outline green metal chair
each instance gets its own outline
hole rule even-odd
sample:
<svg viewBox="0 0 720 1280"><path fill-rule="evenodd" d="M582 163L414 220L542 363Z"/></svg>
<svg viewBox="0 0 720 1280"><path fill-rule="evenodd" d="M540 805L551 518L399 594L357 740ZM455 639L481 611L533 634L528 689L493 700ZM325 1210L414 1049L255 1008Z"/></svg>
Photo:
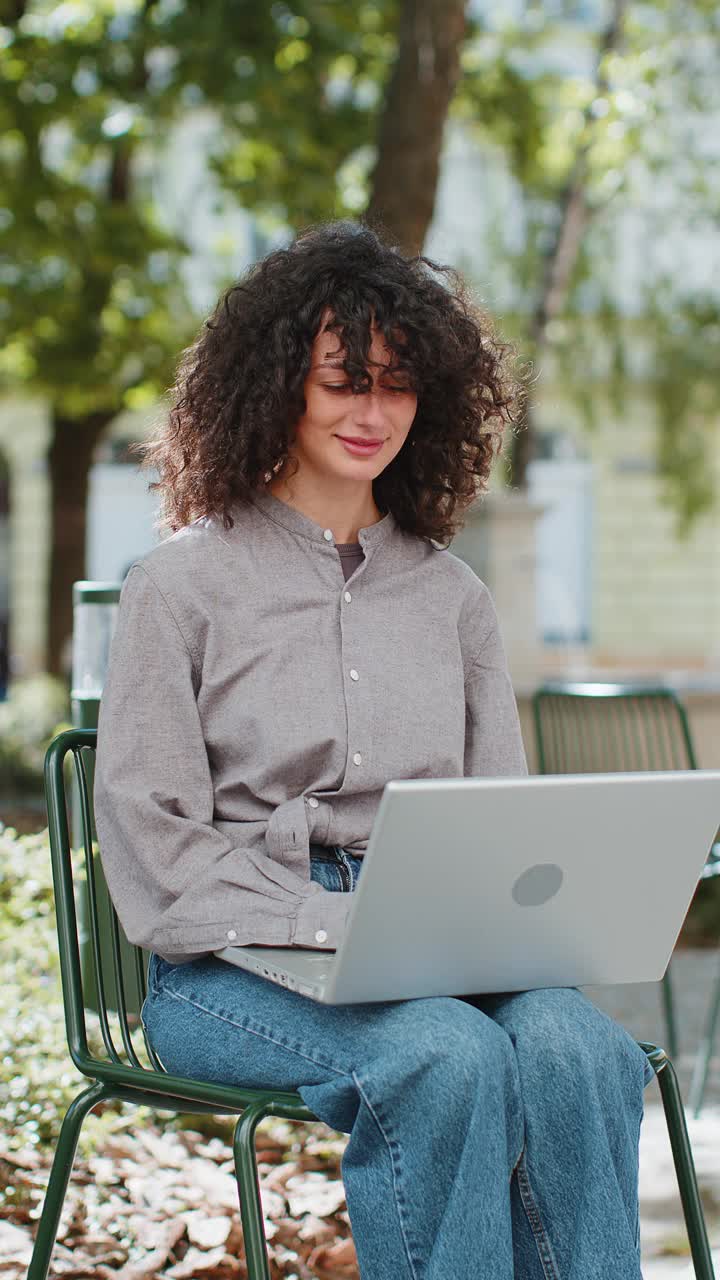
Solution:
<svg viewBox="0 0 720 1280"><path fill-rule="evenodd" d="M685 707L672 689L644 684L550 681L535 692L532 703L539 772L548 774L693 769L698 768ZM720 975L711 1004L706 1032L696 1059L689 1104L698 1115L702 1102L720 1005ZM671 978L670 964L661 985L669 1055L674 1058L679 1053ZM720 872L720 841L711 849L702 878L712 878Z"/></svg>
<svg viewBox="0 0 720 1280"><path fill-rule="evenodd" d="M134 980L145 991L144 963L141 948L121 948L122 933L114 911L111 920L111 948L102 947L98 932L92 788L87 778L94 765L97 730L72 729L55 736L45 756L45 783L67 1036L71 1058L80 1071L93 1082L73 1100L62 1124L27 1280L45 1280L83 1118L98 1104L111 1098L179 1113L238 1115L233 1144L249 1280L270 1280L254 1144L255 1127L266 1114L301 1121L318 1120L296 1093L239 1088L185 1079L166 1072L140 1028L128 1014L124 998L128 979L127 956L133 954ZM650 1044L642 1044L660 1085L697 1280L715 1280L711 1256L688 1135L673 1065L662 1049ZM99 997L99 1048L90 1047L81 971L75 896L82 873L87 879L95 990ZM82 848L71 846L65 798L64 762L71 754L79 789ZM118 1007L110 1013L104 1000L110 975ZM104 973L109 953L112 959L112 975Z"/></svg>
<svg viewBox="0 0 720 1280"><path fill-rule="evenodd" d="M237 1115L233 1146L247 1267L248 1280L270 1280L254 1143L255 1127L267 1115L299 1121L317 1121L298 1093L239 1088L182 1078L166 1072L147 1039L141 1024L128 1010L127 991L146 991L146 967L142 949L128 945L113 908L110 912L110 947L100 935L103 917L99 914L97 843L92 805L92 791L97 729L72 729L55 736L45 755L44 774L66 1028L70 1056L78 1070L93 1082L73 1100L62 1123L27 1280L46 1280L82 1121L95 1106L111 1098L183 1114ZM90 1006L83 990L76 897L83 874L86 881L88 925L92 943L93 999ZM64 761L71 752L79 792L82 844L71 845L65 794ZM99 1033L89 1034L86 1005L98 1009Z"/></svg>

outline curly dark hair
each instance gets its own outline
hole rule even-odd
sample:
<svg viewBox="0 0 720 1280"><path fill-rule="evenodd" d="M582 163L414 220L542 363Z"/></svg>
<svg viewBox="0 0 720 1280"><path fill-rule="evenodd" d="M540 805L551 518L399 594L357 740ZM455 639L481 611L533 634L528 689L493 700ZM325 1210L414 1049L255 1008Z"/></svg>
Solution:
<svg viewBox="0 0 720 1280"><path fill-rule="evenodd" d="M234 524L229 508L266 484L288 461L294 426L305 411L304 384L309 372L313 343L328 308L332 316L327 328L339 335L345 354L343 367L356 392L371 383L367 368L373 323L417 394L417 411L406 443L373 483L373 498L384 515L390 509L399 526L415 535L447 545L462 526L464 512L486 487L493 457L500 450L505 423L516 422L522 394L520 383L509 371L511 344L498 340L489 317L469 299L468 287L454 268L421 255L407 257L368 224L342 220L315 225L301 232L287 247L273 250L221 295L213 313L179 362L169 415L152 438L130 448L143 454L142 467L156 467L160 478L148 487L163 494L158 526L173 532L201 516L221 515L226 529Z"/></svg>

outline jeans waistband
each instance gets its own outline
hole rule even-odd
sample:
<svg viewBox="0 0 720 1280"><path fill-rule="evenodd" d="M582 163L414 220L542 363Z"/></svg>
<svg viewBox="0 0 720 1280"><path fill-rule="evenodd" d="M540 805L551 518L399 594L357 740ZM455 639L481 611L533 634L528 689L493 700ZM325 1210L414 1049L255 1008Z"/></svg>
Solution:
<svg viewBox="0 0 720 1280"><path fill-rule="evenodd" d="M338 855L336 846L326 846L311 843L309 847L310 858L314 860L334 862L340 862Z"/></svg>
<svg viewBox="0 0 720 1280"><path fill-rule="evenodd" d="M338 853L339 846L325 846L318 844L311 843L309 847L309 852L311 860L323 861L335 863L341 863L342 859ZM353 859L358 862L362 862L362 855L358 855L345 852L345 857Z"/></svg>

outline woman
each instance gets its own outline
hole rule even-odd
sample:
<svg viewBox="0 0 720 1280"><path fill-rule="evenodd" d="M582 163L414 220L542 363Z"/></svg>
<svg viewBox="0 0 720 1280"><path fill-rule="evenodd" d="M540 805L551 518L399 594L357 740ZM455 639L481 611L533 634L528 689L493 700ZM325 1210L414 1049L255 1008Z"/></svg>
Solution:
<svg viewBox="0 0 720 1280"><path fill-rule="evenodd" d="M505 425L513 421L518 392L507 371L508 354L454 272L423 257L406 258L366 227L340 223L314 228L264 259L227 293L180 365L168 426L143 450L158 470L168 537L131 566L123 586L99 720L94 812L107 880L127 936L153 952L143 1018L151 1041L170 1072L240 1085L294 1089L327 1125L350 1134L341 1167L362 1280L452 1280L472 1274L499 1280L629 1280L639 1276L638 1147L644 1087L652 1072L632 1038L577 991L564 989L325 1007L213 956L228 943L336 948L384 785L390 778L524 774L528 770L493 602L483 582L445 546L485 483Z"/></svg>

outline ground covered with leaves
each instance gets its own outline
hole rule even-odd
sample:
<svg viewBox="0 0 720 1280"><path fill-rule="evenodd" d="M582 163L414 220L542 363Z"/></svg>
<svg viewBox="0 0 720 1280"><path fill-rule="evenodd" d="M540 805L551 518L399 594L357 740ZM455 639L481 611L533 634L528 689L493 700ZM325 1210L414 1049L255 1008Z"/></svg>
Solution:
<svg viewBox="0 0 720 1280"><path fill-rule="evenodd" d="M90 1152L76 1162L53 1257L53 1275L68 1277L96 1277L100 1280L148 1280L152 1278L226 1280L247 1275L232 1153L227 1138L170 1127L164 1131L136 1111L132 1116L117 1116ZM358 1273L339 1165L346 1139L321 1125L297 1126L268 1118L256 1132L261 1194L273 1277L326 1280L356 1279ZM0 1275L17 1280L25 1276L49 1167L49 1153L44 1149L9 1150L0 1137L0 1182L5 1192L5 1203L0 1209Z"/></svg>
<svg viewBox="0 0 720 1280"><path fill-rule="evenodd" d="M231 1143L232 1121L225 1117L175 1117L146 1108L104 1103L85 1120L53 1259L53 1276L130 1280L245 1277L246 1269ZM14 1280L25 1277L60 1123L70 1101L87 1083L72 1065L66 1048L47 831L23 834L0 822L0 1153L0 1278ZM297 1124L267 1117L256 1132L261 1191L273 1280L342 1280L359 1276L339 1166L348 1137L319 1124Z"/></svg>

